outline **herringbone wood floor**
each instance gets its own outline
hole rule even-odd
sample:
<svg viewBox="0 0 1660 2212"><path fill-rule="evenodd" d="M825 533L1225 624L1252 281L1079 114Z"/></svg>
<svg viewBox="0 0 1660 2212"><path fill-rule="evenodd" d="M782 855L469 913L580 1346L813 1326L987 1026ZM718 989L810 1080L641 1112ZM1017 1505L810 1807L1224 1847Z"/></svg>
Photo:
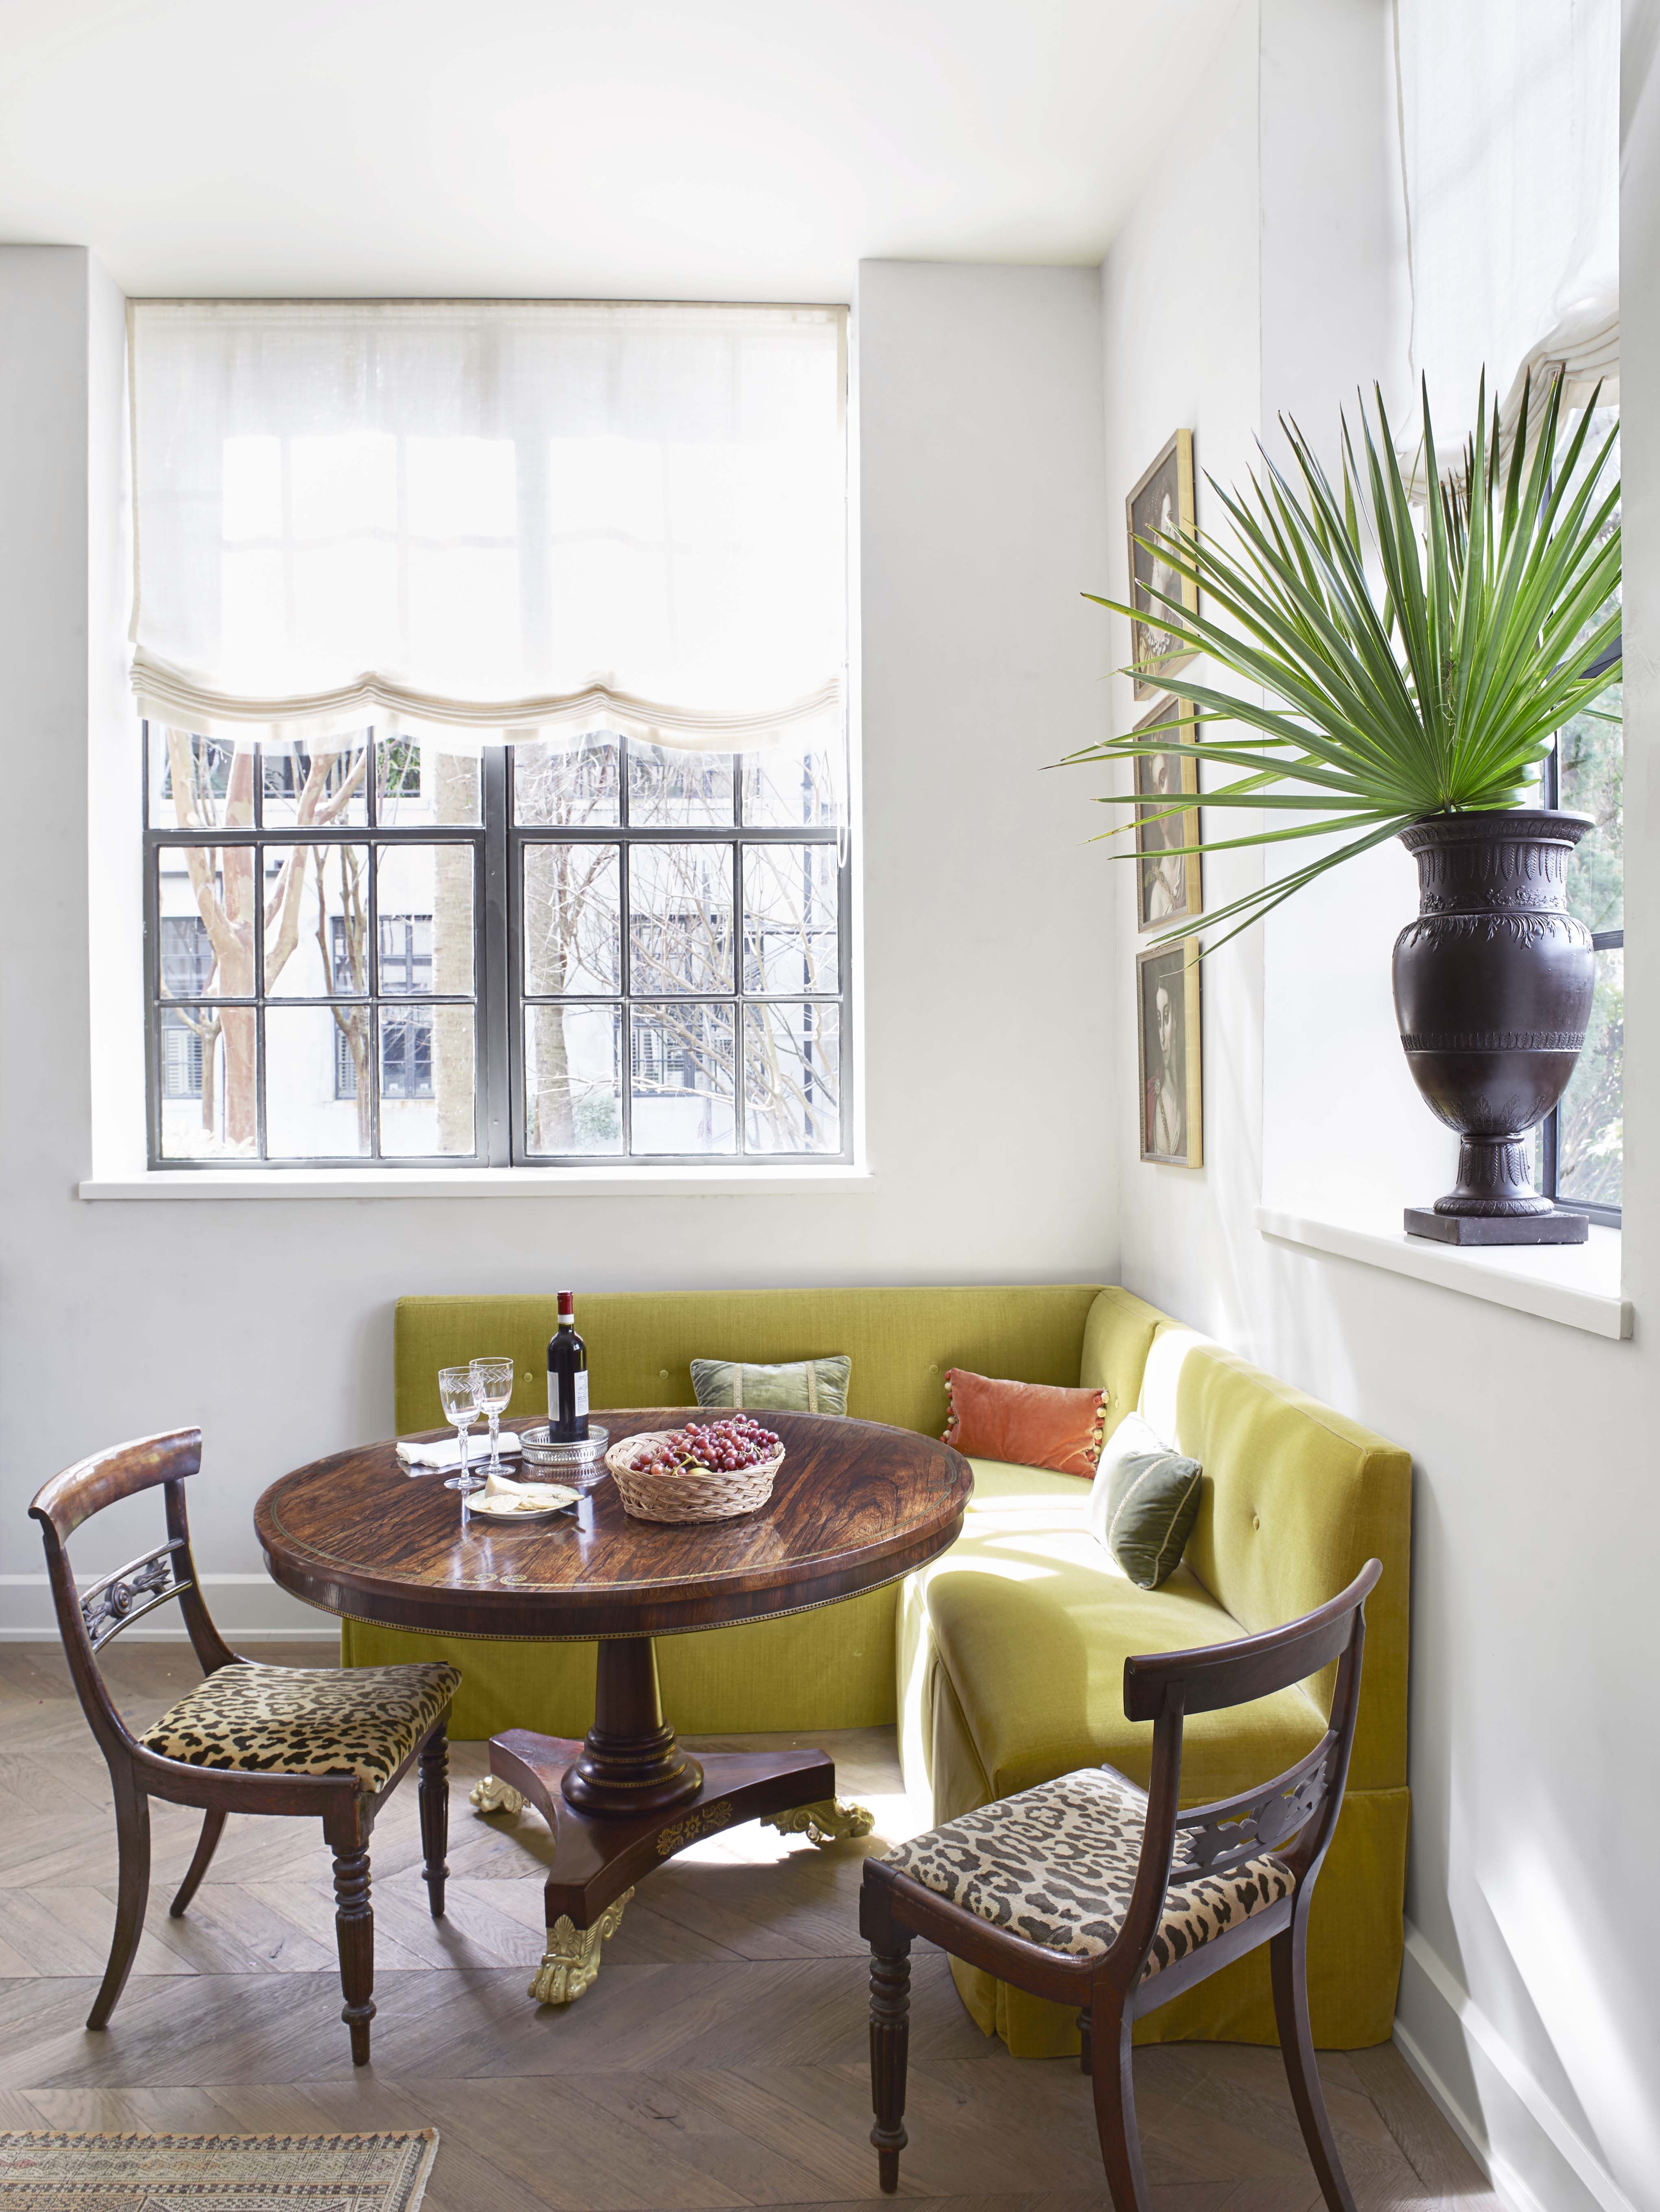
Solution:
<svg viewBox="0 0 1660 2212"><path fill-rule="evenodd" d="M541 1946L544 1832L536 1815L484 1823L465 1804L484 1747L459 1745L453 1754L448 1917L435 1924L425 1909L412 1784L383 1813L373 1844L379 2012L371 2068L354 2073L338 2014L328 1860L315 1823L234 1819L188 1917L170 1921L166 1906L194 1847L197 1816L155 1807L152 1904L134 1976L107 2032L83 2028L112 1928L115 1854L107 1780L54 1645L0 1648L0 2127L255 2132L436 2125L442 2142L426 2203L431 2212L668 2212L668 2209L869 2204L877 2201L865 2047L866 1983L855 1903L862 1853L926 1823L903 1798L887 1731L827 1738L848 1793L878 1811L878 1838L824 1851L752 1826L695 1848L658 1873L629 1907L594 1988L566 2012L535 2008L525 1988ZM1071 2063L1016 2063L966 2019L939 1954L917 1948L904 2191L952 2212L1097 2212L1105 2205L1086 2084ZM1137 2088L1155 2212L1317 2212L1318 2203L1274 2051L1188 2045L1138 2053ZM1328 2094L1361 2212L1499 2212L1476 2170L1394 2050L1324 2057ZM153 1644L114 1647L106 1674L130 1720L146 1722L198 1678L187 1649ZM286 1645L250 1654L288 1664L332 1664L335 1647Z"/></svg>

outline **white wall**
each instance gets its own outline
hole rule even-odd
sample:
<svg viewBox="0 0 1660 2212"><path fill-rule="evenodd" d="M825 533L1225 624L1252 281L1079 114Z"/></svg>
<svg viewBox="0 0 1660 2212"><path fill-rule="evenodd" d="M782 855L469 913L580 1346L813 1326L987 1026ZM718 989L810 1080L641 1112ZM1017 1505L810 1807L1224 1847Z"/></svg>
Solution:
<svg viewBox="0 0 1660 2212"><path fill-rule="evenodd" d="M46 1621L27 1499L46 1474L92 1447L175 1423L200 1422L207 1455L192 1499L199 1553L211 1577L222 1623L242 1630L308 1615L265 1584L250 1522L258 1492L295 1463L391 1429L392 1303L402 1292L888 1282L1112 1279L1117 1261L1106 1036L1098 1010L1107 962L1096 859L1082 848L1074 796L1040 765L1105 732L1105 634L1076 594L1104 573L1097 272L874 264L865 270L857 317L861 453L865 934L864 1059L871 1180L817 1195L82 1203L73 1188L89 1170L88 728L91 718L99 850L92 871L100 928L138 927L137 782L130 728L107 674L125 619L112 613L120 392L119 298L80 250L0 250L0 654L9 674L7 866L1 872L0 1356L4 1409L0 1603L13 1630ZM142 1503L87 1532L85 1565L112 1565L149 1540ZM100 994L131 1013L131 978L118 959ZM102 635L88 645L88 593L94 586ZM97 1058L131 1045L131 1020Z"/></svg>
<svg viewBox="0 0 1660 2212"><path fill-rule="evenodd" d="M1660 2206L1660 1925L1640 1910L1660 1807L1652 1585L1660 1515L1653 1475L1653 1410L1660 1394L1651 1325L1660 1178L1644 1137L1660 1101L1660 866L1656 643L1660 638L1659 100L1628 86L1624 363L1627 630L1627 1164L1626 1293L1637 1302L1637 1335L1621 1345L1352 1263L1267 1242L1252 1224L1262 1183L1262 948L1256 940L1206 964L1206 1169L1196 1174L1136 1163L1134 1026L1122 999L1116 1031L1125 1283L1410 1448L1416 1461L1408 1957L1401 1999L1402 2041L1481 2142L1517 2211ZM1364 349L1389 344L1389 216L1375 201L1393 116L1388 0L1245 0L1223 54L1195 93L1180 152L1127 222L1103 268L1108 486L1114 505L1177 422L1193 425L1201 465L1232 480L1280 407L1333 417L1358 373L1390 373ZM1387 901L1414 911L1411 872L1386 865L1345 898L1289 909L1268 943L1267 999L1274 1008L1282 946L1330 963L1335 989L1355 994L1329 1036L1322 1000L1294 994L1283 1019L1301 1024L1310 1117L1326 1126L1357 1114L1362 1146L1392 1150L1393 1173L1416 1172L1426 1115L1372 1038L1394 1103L1379 1113L1341 1026L1389 1023ZM1127 886L1116 900L1118 975L1130 975L1135 921ZM1115 727L1129 726L1128 686L1117 685ZM1215 905L1228 886L1219 866L1206 890ZM1201 487L1201 526L1218 519Z"/></svg>

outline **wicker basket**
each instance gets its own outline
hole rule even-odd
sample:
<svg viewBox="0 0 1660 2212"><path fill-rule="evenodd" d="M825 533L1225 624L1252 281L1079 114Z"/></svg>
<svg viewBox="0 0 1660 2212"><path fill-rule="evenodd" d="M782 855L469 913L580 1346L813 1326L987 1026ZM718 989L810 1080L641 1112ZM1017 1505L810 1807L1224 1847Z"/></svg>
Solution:
<svg viewBox="0 0 1660 2212"><path fill-rule="evenodd" d="M605 1462L614 1478L626 1511L632 1516L660 1522L683 1523L722 1520L752 1511L767 1502L786 1453L781 1449L771 1458L745 1469L728 1472L708 1469L667 1475L635 1472L629 1462L644 1449L660 1443L671 1431L642 1433L612 1445L605 1454Z"/></svg>

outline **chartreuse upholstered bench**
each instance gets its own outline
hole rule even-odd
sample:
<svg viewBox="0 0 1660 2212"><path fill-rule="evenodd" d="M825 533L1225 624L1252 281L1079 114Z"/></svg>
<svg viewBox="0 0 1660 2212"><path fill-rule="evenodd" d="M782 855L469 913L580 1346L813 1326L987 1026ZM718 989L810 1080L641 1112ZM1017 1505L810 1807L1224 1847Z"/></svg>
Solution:
<svg viewBox="0 0 1660 2212"><path fill-rule="evenodd" d="M1316 2042L1351 2049L1389 2039L1399 1978L1408 1800L1406 1773L1410 1471L1407 1455L1115 1287L1027 1286L591 1295L582 1303L593 1406L690 1405L694 1357L769 1363L826 1354L851 1355L848 1415L939 1434L948 1369L1106 1391L1108 1432L1133 1408L1206 1471L1200 1516L1176 1575L1152 1592L1131 1584L1085 1526L1088 1485L1073 1477L980 1460L964 1535L933 1566L904 1583L800 1615L659 1639L665 1705L684 1735L898 1725L908 1781L931 1787L936 1822L1103 1761L1146 1786L1152 1729L1122 1715L1123 1661L1131 1655L1196 1647L1280 1625L1335 1597L1375 1555L1384 1571L1369 1604L1366 1667L1348 1791L1312 1911L1309 1998ZM514 1726L581 1736L593 1717L593 1646L437 1638L346 1621L342 1651L349 1666L441 1657L462 1671L450 1733L477 1739ZM533 1418L545 1399L545 1345L556 1317L549 1297L403 1298L395 1317L398 1431L438 1426L437 1369L483 1352L512 1352L517 1370L512 1419ZM1181 1788L1184 1805L1231 1796L1293 1765L1324 1732L1335 1683L1330 1671L1237 1711L1196 1717L1187 1730ZM1259 1952L1152 2014L1136 2031L1159 2039L1276 2040L1268 1972ZM969 2010L1020 2057L1077 2051L1076 2015L952 1961Z"/></svg>

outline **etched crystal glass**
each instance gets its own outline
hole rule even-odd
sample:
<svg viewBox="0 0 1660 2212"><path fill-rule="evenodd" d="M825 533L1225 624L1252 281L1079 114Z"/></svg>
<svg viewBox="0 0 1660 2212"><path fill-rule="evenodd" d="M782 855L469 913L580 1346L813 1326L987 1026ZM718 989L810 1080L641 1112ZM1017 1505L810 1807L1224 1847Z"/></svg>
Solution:
<svg viewBox="0 0 1660 2212"><path fill-rule="evenodd" d="M492 1357L472 1360L470 1370L479 1408L488 1415L489 1430L489 1455L485 1471L486 1477L501 1473L498 1443L500 1416L510 1402L514 1381L514 1363L511 1357Z"/></svg>
<svg viewBox="0 0 1660 2212"><path fill-rule="evenodd" d="M482 1479L471 1474L469 1465L468 1431L483 1410L472 1365L446 1368L439 1371L440 1396L446 1419L456 1427L461 1458L459 1474L447 1479L445 1487L465 1492L481 1486Z"/></svg>

